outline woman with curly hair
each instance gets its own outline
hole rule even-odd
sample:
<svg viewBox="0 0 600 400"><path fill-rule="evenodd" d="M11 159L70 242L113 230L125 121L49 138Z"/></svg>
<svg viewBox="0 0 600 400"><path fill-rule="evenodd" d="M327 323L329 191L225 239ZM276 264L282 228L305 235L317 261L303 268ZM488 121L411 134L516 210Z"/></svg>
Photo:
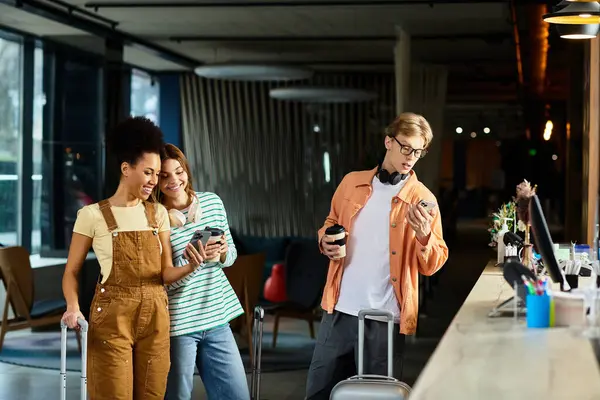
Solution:
<svg viewBox="0 0 600 400"><path fill-rule="evenodd" d="M175 266L184 265L187 257L184 250L196 231L209 227L217 231L218 240L208 242L205 247L199 242L198 246L205 252L204 264L193 273L167 287L168 291L171 320L171 367L165 400L189 400L192 395L194 370L197 366L209 399L222 400L249 400L249 392L244 367L229 322L243 313L241 305L222 268L233 264L237 256L228 223L225 207L217 194L209 192L195 192L192 186L192 178L186 156L175 146L167 143L163 159L159 187L159 200L168 209L171 220L171 242Z"/></svg>
<svg viewBox="0 0 600 400"><path fill-rule="evenodd" d="M164 149L163 135L160 129L147 118L130 118L119 124L107 138L107 149L115 156L120 168L120 181L116 192L109 198L81 208L78 212L63 281L63 292L68 306L62 320L71 328L78 328L77 318L85 319L78 306L78 275L90 247L94 249L101 271L90 310L88 353L88 390L90 400L164 399L170 362L169 341L170 324L167 295L163 285L178 281L194 271L205 259L192 245L185 248L187 264L179 268L173 268L170 240L170 226L168 214L164 206L148 200L157 184L161 166L160 156Z"/></svg>

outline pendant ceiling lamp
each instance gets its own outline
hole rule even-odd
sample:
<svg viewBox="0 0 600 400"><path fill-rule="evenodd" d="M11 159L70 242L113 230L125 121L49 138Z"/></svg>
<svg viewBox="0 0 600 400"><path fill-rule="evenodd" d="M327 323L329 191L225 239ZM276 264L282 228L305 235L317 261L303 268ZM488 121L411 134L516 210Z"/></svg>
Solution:
<svg viewBox="0 0 600 400"><path fill-rule="evenodd" d="M287 87L283 88L277 88L270 90L270 97L275 99L282 100L295 101L307 103L351 103L371 101L378 97L377 93L360 89L330 87Z"/></svg>
<svg viewBox="0 0 600 400"><path fill-rule="evenodd" d="M561 38L566 39L591 39L595 38L598 34L600 30L600 24L587 24L583 25L565 24L555 24L556 28Z"/></svg>
<svg viewBox="0 0 600 400"><path fill-rule="evenodd" d="M225 80L248 81L284 81L301 80L311 78L314 72L310 69L305 67L289 65L271 64L229 63L221 63L219 64L209 64L198 67L194 70L196 74L204 78Z"/></svg>
<svg viewBox="0 0 600 400"><path fill-rule="evenodd" d="M555 11L544 15L543 20L548 23L559 24L570 24L577 25L596 24L600 23L600 4L596 1L569 1L563 0L557 6Z"/></svg>

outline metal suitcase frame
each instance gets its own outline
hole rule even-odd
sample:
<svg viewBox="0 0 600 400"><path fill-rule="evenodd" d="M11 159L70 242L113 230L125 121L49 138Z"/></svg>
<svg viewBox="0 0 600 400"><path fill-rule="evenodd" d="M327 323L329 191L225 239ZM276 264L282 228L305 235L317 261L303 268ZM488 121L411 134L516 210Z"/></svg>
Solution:
<svg viewBox="0 0 600 400"><path fill-rule="evenodd" d="M394 321L393 314L388 311L368 309L366 310L360 310L358 314L358 374L352 377L338 383L333 389L330 395L330 400L346 400L376 398L382 400L386 399L393 400L404 400L408 398L411 391L410 386L405 383L400 381L393 377L393 351ZM371 316L386 317L388 324L388 376L364 374L364 321L366 316Z"/></svg>
<svg viewBox="0 0 600 400"><path fill-rule="evenodd" d="M87 343L88 323L83 319L79 318L78 321L81 333L81 385L80 396L82 400L87 400ZM67 339L67 325L61 320L61 360L60 369L61 381L60 400L66 400L66 389L67 385L66 378L66 361Z"/></svg>
<svg viewBox="0 0 600 400"><path fill-rule="evenodd" d="M261 363L263 330L264 315L265 315L264 309L260 306L256 306L254 310L253 338L252 376L251 381L251 400L260 400Z"/></svg>

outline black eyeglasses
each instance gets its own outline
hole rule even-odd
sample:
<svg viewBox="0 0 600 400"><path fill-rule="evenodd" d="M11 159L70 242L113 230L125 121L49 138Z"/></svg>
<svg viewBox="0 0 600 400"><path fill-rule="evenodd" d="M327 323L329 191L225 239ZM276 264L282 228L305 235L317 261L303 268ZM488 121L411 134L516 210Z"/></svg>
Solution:
<svg viewBox="0 0 600 400"><path fill-rule="evenodd" d="M404 145L398 141L394 136L393 139L397 142L400 147L400 152L404 155L409 156L413 153L416 158L422 159L427 154L427 150L425 149L413 149L412 147Z"/></svg>

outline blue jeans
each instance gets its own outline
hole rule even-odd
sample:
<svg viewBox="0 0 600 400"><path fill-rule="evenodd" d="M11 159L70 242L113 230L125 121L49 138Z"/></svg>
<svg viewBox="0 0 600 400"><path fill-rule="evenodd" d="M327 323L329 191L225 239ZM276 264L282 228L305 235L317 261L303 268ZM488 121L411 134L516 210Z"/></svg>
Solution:
<svg viewBox="0 0 600 400"><path fill-rule="evenodd" d="M232 332L228 324L203 331L186 335L171 337L170 351L171 357L171 366L168 377L167 388L165 400L190 400L192 395L194 367L197 366L209 399L220 400L249 400L249 391L245 371L239 351Z"/></svg>

